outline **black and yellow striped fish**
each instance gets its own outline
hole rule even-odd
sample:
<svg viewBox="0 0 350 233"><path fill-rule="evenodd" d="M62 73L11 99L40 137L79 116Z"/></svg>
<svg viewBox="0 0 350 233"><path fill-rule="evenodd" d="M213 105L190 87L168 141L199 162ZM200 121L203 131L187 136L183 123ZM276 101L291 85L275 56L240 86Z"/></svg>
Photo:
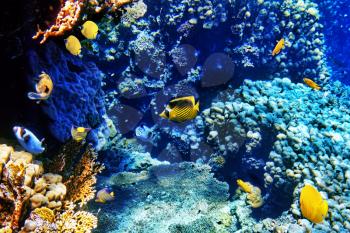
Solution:
<svg viewBox="0 0 350 233"><path fill-rule="evenodd" d="M177 122L185 122L185 121L194 119L197 115L199 110L199 100L196 104L194 96L185 96L187 97L182 97L171 100L165 109L159 116L166 119Z"/></svg>

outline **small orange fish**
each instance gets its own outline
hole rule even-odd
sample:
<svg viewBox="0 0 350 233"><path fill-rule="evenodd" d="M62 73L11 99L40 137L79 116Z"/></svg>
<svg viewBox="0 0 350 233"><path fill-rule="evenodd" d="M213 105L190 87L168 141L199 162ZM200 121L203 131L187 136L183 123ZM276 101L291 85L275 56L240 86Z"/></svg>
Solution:
<svg viewBox="0 0 350 233"><path fill-rule="evenodd" d="M101 203L105 203L111 201L113 201L115 198L113 190L111 193L110 190L108 188L104 188L102 189L101 190L97 192L95 202Z"/></svg>
<svg viewBox="0 0 350 233"><path fill-rule="evenodd" d="M280 53L280 51L284 48L284 44L285 42L284 38L283 38L279 40L276 45L272 52L272 56L274 56Z"/></svg>
<svg viewBox="0 0 350 233"><path fill-rule="evenodd" d="M304 78L303 80L305 84L312 88L312 89L316 90L320 90L322 88L312 80L308 78Z"/></svg>

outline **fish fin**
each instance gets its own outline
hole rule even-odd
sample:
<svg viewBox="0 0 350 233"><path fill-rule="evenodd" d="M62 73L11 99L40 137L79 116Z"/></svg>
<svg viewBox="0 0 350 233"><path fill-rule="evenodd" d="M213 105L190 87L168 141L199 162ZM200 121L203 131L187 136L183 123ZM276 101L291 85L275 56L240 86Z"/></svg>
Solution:
<svg viewBox="0 0 350 233"><path fill-rule="evenodd" d="M29 99L34 100L42 100L43 99L41 95L37 93L31 92L30 91L27 95Z"/></svg>
<svg viewBox="0 0 350 233"><path fill-rule="evenodd" d="M179 104L185 103L189 103L194 105L195 100L194 97L195 96L185 96L187 97L182 97L174 99L169 102L169 107L172 108Z"/></svg>
<svg viewBox="0 0 350 233"><path fill-rule="evenodd" d="M114 193L114 192L111 192L110 194L113 198L115 194Z"/></svg>
<svg viewBox="0 0 350 233"><path fill-rule="evenodd" d="M26 134L27 135L23 135L23 139L26 144L30 139L30 135Z"/></svg>
<svg viewBox="0 0 350 233"><path fill-rule="evenodd" d="M194 108L198 113L199 109L199 100L198 100L194 107Z"/></svg>

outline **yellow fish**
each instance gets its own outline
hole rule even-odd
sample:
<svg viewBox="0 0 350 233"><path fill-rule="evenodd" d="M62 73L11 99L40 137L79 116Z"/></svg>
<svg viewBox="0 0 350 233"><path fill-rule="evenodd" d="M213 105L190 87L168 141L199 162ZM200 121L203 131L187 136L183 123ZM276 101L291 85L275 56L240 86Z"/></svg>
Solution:
<svg viewBox="0 0 350 233"><path fill-rule="evenodd" d="M305 84L312 88L312 89L316 90L320 90L322 88L312 80L308 78L304 78L303 80Z"/></svg>
<svg viewBox="0 0 350 233"><path fill-rule="evenodd" d="M199 100L196 104L194 96L187 96L185 97L177 98L170 101L166 108L165 109L159 116L166 119L177 122L183 122L185 121L194 119L196 117L199 110Z"/></svg>
<svg viewBox="0 0 350 233"><path fill-rule="evenodd" d="M91 128L78 127L72 126L71 131L71 133L72 137L75 141L80 142L84 140L91 129Z"/></svg>
<svg viewBox="0 0 350 233"><path fill-rule="evenodd" d="M264 200L261 194L261 189L255 186L254 186L248 182L246 182L240 179L238 179L237 182L238 186L245 192L247 193L247 201L253 208L257 208L261 207L264 203Z"/></svg>
<svg viewBox="0 0 350 233"><path fill-rule="evenodd" d="M82 26L81 33L88 39L95 39L97 35L99 29L97 24L91 21L86 21Z"/></svg>
<svg viewBox="0 0 350 233"><path fill-rule="evenodd" d="M75 36L71 35L65 40L65 46L68 51L73 55L79 55L81 52L81 45L79 40Z"/></svg>
<svg viewBox="0 0 350 233"><path fill-rule="evenodd" d="M239 179L237 180L237 184L244 192L249 193L253 192L252 191L252 185L248 182L244 182L243 180Z"/></svg>
<svg viewBox="0 0 350 233"><path fill-rule="evenodd" d="M303 216L314 223L321 223L326 216L328 211L328 205L327 201L323 199L321 195L317 190L316 188L308 184L307 184L302 188L300 196L300 205L301 211Z"/></svg>
<svg viewBox="0 0 350 233"><path fill-rule="evenodd" d="M274 56L280 53L280 52L284 47L284 42L285 44L284 38L283 38L279 40L276 45L272 52L272 56Z"/></svg>
<svg viewBox="0 0 350 233"><path fill-rule="evenodd" d="M101 203L105 203L111 201L113 201L115 199L114 192L111 192L107 189L109 188L105 188L101 189L101 190L97 192L95 202Z"/></svg>
<svg viewBox="0 0 350 233"><path fill-rule="evenodd" d="M39 80L36 85L36 92L29 92L28 94L28 98L32 100L38 100L37 104L38 102L39 104L40 100L45 100L49 98L52 92L53 88L53 82L50 77L49 75L44 72L42 72L39 76Z"/></svg>

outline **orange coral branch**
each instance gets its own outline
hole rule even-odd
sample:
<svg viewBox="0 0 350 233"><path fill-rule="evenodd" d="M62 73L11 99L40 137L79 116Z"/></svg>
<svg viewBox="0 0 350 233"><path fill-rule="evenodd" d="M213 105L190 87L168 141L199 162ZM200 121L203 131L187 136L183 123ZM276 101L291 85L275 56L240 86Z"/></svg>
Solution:
<svg viewBox="0 0 350 233"><path fill-rule="evenodd" d="M40 44L42 44L50 37L58 36L62 35L67 31L71 30L76 23L79 18L81 12L81 8L83 5L84 0L61 0L61 8L59 13L58 14L54 25L53 25L48 29L44 31L41 30L38 25L38 29L37 33L33 36L33 39L36 39L43 35L42 41L41 39Z"/></svg>
<svg viewBox="0 0 350 233"><path fill-rule="evenodd" d="M82 206L90 200L94 198L95 192L94 186L96 182L96 175L101 172L105 167L97 161L97 155L90 144L88 146L81 159L75 168L72 175L65 183L67 190L67 194L66 199L74 203L80 203L80 206Z"/></svg>

